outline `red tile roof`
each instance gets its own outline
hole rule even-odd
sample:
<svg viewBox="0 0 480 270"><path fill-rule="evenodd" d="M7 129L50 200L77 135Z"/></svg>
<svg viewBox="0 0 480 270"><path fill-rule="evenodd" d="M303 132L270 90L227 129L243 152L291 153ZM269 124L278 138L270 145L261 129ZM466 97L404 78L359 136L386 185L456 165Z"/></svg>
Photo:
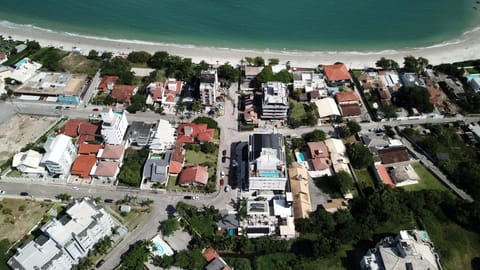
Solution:
<svg viewBox="0 0 480 270"><path fill-rule="evenodd" d="M102 177L115 177L117 174L119 166L119 162L113 161L99 161L97 165L97 167L93 175L95 176Z"/></svg>
<svg viewBox="0 0 480 270"><path fill-rule="evenodd" d="M197 184L206 185L208 182L208 167L204 166L192 166L186 168L182 170L178 180L179 185Z"/></svg>
<svg viewBox="0 0 480 270"><path fill-rule="evenodd" d="M72 119L67 122L63 129L60 130L59 133L62 134L75 138L81 134L88 134L90 135L99 134L99 125L92 124L84 120L78 119Z"/></svg>
<svg viewBox="0 0 480 270"><path fill-rule="evenodd" d="M92 155L92 154L96 156L99 151L102 147L102 145L96 144L88 144L82 143L81 145L80 143L78 150L78 154L83 155Z"/></svg>
<svg viewBox="0 0 480 270"><path fill-rule="evenodd" d="M163 93L164 83L162 82L155 82L154 81L153 86L149 87L149 89L148 90L154 101L161 101Z"/></svg>
<svg viewBox="0 0 480 270"><path fill-rule="evenodd" d="M104 76L101 81L97 88L103 90L103 91L107 91L108 90L107 87L108 83L113 83L114 85L119 78L118 76Z"/></svg>
<svg viewBox="0 0 480 270"><path fill-rule="evenodd" d="M204 256L207 262L213 261L215 258L219 257L219 255L216 251L216 250L211 247L209 247L203 252L203 256Z"/></svg>
<svg viewBox="0 0 480 270"><path fill-rule="evenodd" d="M324 65L323 68L326 76L329 81L335 81L350 80L352 79L345 65L343 64L336 64L332 65Z"/></svg>
<svg viewBox="0 0 480 270"><path fill-rule="evenodd" d="M125 149L124 145L114 145L106 144L103 150L99 152L99 156L98 157L102 159L112 159L116 160L121 159L124 153Z"/></svg>
<svg viewBox="0 0 480 270"><path fill-rule="evenodd" d="M407 148L403 146L394 146L396 147L391 147L378 150L378 154L381 160L382 164L388 164L400 162L409 161L409 156Z"/></svg>
<svg viewBox="0 0 480 270"><path fill-rule="evenodd" d="M85 142L94 141L96 140L96 137L92 135L80 135L77 142L79 144L84 144Z"/></svg>
<svg viewBox="0 0 480 270"><path fill-rule="evenodd" d="M83 178L85 178L89 177L91 171L97 160L95 156L84 156L82 155L77 157L73 163L71 170L71 174L74 175L78 175Z"/></svg>
<svg viewBox="0 0 480 270"><path fill-rule="evenodd" d="M184 124L180 124L177 130L178 134L178 139L176 139L186 143L193 143L195 138L196 139L202 142L209 141L213 141L215 130L213 129L209 129L207 124L203 123L199 124L191 123L182 123ZM193 138L189 140L181 137L185 136Z"/></svg>
<svg viewBox="0 0 480 270"><path fill-rule="evenodd" d="M173 151L169 166L169 173L172 174L179 174L182 170L184 161L183 150L183 143L177 140L177 141L173 150Z"/></svg>
<svg viewBox="0 0 480 270"><path fill-rule="evenodd" d="M357 104L341 104L339 106L342 113L342 116L348 117L351 116L360 116L361 114L361 110L359 105Z"/></svg>
<svg viewBox="0 0 480 270"><path fill-rule="evenodd" d="M3 60L7 59L7 55L4 53L0 53L0 60Z"/></svg>
<svg viewBox="0 0 480 270"><path fill-rule="evenodd" d="M194 138L192 137L187 136L183 135L181 135L177 137L177 141L183 143L190 143L188 144L194 143Z"/></svg>
<svg viewBox="0 0 480 270"><path fill-rule="evenodd" d="M316 158L311 160L313 166L316 171L321 171L329 168L330 166L330 162L329 158Z"/></svg>
<svg viewBox="0 0 480 270"><path fill-rule="evenodd" d="M383 183L392 187L393 188L397 187L396 186L393 182L385 167L381 164L376 164L375 167L380 178Z"/></svg>
<svg viewBox="0 0 480 270"><path fill-rule="evenodd" d="M118 101L116 102L129 104L130 102L130 98L135 94L135 90L138 86L130 85L115 85L113 90L111 94L112 97Z"/></svg>
<svg viewBox="0 0 480 270"><path fill-rule="evenodd" d="M329 157L329 153L326 144L323 142L308 142L307 145L309 149L311 158L317 158L321 157L323 158L327 158Z"/></svg>
<svg viewBox="0 0 480 270"><path fill-rule="evenodd" d="M167 81L165 85L164 96L167 102L172 102L174 101L176 96L180 94L182 86L182 81L175 81L173 82Z"/></svg>
<svg viewBox="0 0 480 270"><path fill-rule="evenodd" d="M335 94L335 97L338 103L348 102L359 101L360 99L356 92L354 91L343 91Z"/></svg>

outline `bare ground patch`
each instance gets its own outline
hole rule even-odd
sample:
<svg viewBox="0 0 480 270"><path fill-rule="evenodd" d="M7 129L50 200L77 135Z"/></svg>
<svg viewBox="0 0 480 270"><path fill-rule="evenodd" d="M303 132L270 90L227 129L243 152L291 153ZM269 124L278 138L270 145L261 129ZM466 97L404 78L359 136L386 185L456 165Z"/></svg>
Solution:
<svg viewBox="0 0 480 270"><path fill-rule="evenodd" d="M0 163L7 160L27 144L33 142L47 130L57 119L52 117L31 116L27 115L14 115L9 121L0 125Z"/></svg>

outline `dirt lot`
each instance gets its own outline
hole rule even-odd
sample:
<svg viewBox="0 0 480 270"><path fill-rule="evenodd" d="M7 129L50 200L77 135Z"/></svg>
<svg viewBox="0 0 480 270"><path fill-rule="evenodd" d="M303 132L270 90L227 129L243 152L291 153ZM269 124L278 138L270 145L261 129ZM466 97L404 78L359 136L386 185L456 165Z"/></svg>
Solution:
<svg viewBox="0 0 480 270"><path fill-rule="evenodd" d="M27 144L33 142L47 130L58 118L23 115L14 115L9 121L1 124L0 127L0 163L7 160Z"/></svg>
<svg viewBox="0 0 480 270"><path fill-rule="evenodd" d="M12 243L19 239L27 233L39 222L40 222L43 216L49 209L50 204L49 203L26 200L4 199L0 201L0 239L7 238Z"/></svg>

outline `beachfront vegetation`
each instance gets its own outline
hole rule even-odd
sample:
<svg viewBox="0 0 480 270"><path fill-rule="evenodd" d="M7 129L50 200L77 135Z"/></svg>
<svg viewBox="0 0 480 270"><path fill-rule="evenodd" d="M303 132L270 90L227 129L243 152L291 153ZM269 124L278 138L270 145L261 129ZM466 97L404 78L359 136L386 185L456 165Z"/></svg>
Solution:
<svg viewBox="0 0 480 270"><path fill-rule="evenodd" d="M407 72L412 72L418 74L419 74L424 71L424 69L428 66L429 62L428 60L422 57L415 58L414 56L408 56L404 58L404 70Z"/></svg>
<svg viewBox="0 0 480 270"><path fill-rule="evenodd" d="M132 52L128 54L127 60L133 63L142 64L146 64L150 59L152 57L151 54L145 51L132 51Z"/></svg>
<svg viewBox="0 0 480 270"><path fill-rule="evenodd" d="M399 90L394 98L396 104L408 110L415 108L420 112L424 113L428 113L433 111L434 107L430 101L430 95L429 91L425 88L420 86L415 86L413 87L403 87Z"/></svg>
<svg viewBox="0 0 480 270"><path fill-rule="evenodd" d="M315 103L301 103L294 100L290 99L289 103L290 107L288 114L288 123L292 128L296 128L303 125L314 126L318 124L317 108Z"/></svg>
<svg viewBox="0 0 480 270"><path fill-rule="evenodd" d="M285 69L277 73L273 73L271 66L266 66L255 78L252 82L252 86L256 88L260 88L262 83L265 83L271 81L279 81L285 83L291 83L293 80L293 75Z"/></svg>
<svg viewBox="0 0 480 270"><path fill-rule="evenodd" d="M239 69L235 68L228 63L225 63L217 68L218 76L221 80L227 81L229 83L238 82L240 76L240 72Z"/></svg>
<svg viewBox="0 0 480 270"><path fill-rule="evenodd" d="M395 70L399 68L399 64L395 61L391 59L388 59L384 57L381 58L381 59L376 62L376 66L381 68L385 70L390 70L395 69Z"/></svg>
<svg viewBox="0 0 480 270"><path fill-rule="evenodd" d="M119 77L118 84L123 84L132 85L134 80L134 75L131 69L131 65L129 61L121 57L116 57L108 61L104 61L101 67L101 76L108 75L114 75Z"/></svg>

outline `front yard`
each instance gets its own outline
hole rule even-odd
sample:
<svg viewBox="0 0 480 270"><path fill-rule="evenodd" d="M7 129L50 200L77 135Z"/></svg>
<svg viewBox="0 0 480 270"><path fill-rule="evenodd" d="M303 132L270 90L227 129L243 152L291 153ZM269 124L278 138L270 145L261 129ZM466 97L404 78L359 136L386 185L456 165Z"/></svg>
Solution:
<svg viewBox="0 0 480 270"><path fill-rule="evenodd" d="M420 179L418 184L402 187L407 191L414 191L418 190L427 189L444 191L448 191L450 190L426 168L421 164L417 162L418 163L412 163L412 166L418 175Z"/></svg>

